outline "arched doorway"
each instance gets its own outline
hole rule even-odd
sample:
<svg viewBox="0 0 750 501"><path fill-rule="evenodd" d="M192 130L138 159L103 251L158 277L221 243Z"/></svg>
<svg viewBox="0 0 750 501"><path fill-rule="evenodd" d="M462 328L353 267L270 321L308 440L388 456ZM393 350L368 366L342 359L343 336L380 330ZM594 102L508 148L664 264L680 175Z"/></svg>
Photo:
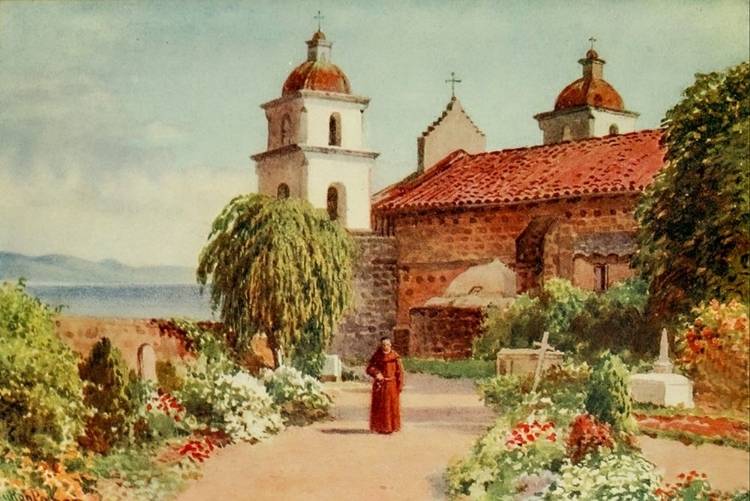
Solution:
<svg viewBox="0 0 750 501"><path fill-rule="evenodd" d="M533 219L526 228L516 240L516 260L517 292L520 293L538 288L542 285L544 276L544 249L545 237L555 221L554 216L541 216Z"/></svg>

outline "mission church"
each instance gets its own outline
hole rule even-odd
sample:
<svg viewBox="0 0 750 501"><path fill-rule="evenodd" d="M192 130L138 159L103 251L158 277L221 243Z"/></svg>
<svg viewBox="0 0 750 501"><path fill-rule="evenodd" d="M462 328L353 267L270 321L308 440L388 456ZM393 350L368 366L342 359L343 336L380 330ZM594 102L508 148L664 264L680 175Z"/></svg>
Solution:
<svg viewBox="0 0 750 501"><path fill-rule="evenodd" d="M413 174L373 195L370 179L378 154L364 147L363 118L370 99L354 94L346 74L330 60L332 44L319 29L307 43L307 57L285 80L280 97L262 105L268 122L267 150L251 157L256 163L259 193L273 196L304 198L346 227L359 243L360 259L355 278L356 308L340 326L332 350L347 357L367 356L381 335L393 336L396 350L410 356L458 358L470 356L471 340L479 334L485 307L510 305L517 294L536 289L551 277L563 277L583 289L601 291L633 274L628 262L636 249L634 210L643 192L664 165L659 130L636 131L637 113L627 110L619 93L603 77L604 61L592 47L580 61L583 75L559 92L553 109L534 116L542 132L542 145L487 152L484 137L454 94L443 113L417 140L418 163Z"/></svg>

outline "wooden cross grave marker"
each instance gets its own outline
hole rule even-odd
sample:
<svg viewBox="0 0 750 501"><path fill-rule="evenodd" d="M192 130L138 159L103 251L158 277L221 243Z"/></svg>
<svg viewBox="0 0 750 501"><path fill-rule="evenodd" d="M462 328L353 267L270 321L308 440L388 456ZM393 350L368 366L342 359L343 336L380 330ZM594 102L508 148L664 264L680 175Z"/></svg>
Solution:
<svg viewBox="0 0 750 501"><path fill-rule="evenodd" d="M537 364L535 370L532 392L535 392L541 379L541 375L543 367L544 360L546 352L554 350L554 347L550 346L548 343L549 332L545 331L541 342L534 342L533 345L538 347L538 357Z"/></svg>

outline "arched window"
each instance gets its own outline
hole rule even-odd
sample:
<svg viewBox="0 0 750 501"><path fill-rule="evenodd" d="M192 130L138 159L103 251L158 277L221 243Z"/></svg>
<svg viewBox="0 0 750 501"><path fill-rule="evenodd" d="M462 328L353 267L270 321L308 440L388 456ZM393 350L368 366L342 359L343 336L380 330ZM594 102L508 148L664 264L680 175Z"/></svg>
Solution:
<svg viewBox="0 0 750 501"><path fill-rule="evenodd" d="M615 124L611 124L609 128L609 134L611 135L615 135L619 133L619 127Z"/></svg>
<svg viewBox="0 0 750 501"><path fill-rule="evenodd" d="M289 114L285 114L282 118L281 125L281 144L284 145L291 144L292 140L292 130L291 119Z"/></svg>
<svg viewBox="0 0 750 501"><path fill-rule="evenodd" d="M339 113L334 113L330 116L329 123L329 145L336 146L341 146L341 119Z"/></svg>
<svg viewBox="0 0 750 501"><path fill-rule="evenodd" d="M277 198L282 199L288 199L290 196L290 190L289 186L285 183L280 183L277 189Z"/></svg>
<svg viewBox="0 0 750 501"><path fill-rule="evenodd" d="M333 186L328 188L327 195L327 211L330 219L334 221L339 220L339 194L337 188Z"/></svg>
<svg viewBox="0 0 750 501"><path fill-rule="evenodd" d="M569 125L564 125L562 131L562 139L563 141L567 141L572 139L571 129Z"/></svg>

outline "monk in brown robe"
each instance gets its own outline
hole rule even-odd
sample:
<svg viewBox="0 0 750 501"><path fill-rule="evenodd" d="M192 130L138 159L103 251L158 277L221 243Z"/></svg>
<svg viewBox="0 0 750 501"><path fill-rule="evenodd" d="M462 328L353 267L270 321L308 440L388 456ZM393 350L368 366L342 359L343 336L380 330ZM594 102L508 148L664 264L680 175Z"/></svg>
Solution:
<svg viewBox="0 0 750 501"><path fill-rule="evenodd" d="M370 359L366 371L369 376L373 377L373 382L370 415L370 430L380 433L389 434L401 429L400 404L400 394L402 390L404 381L403 368L400 357L392 348L392 344L389 338L385 337L381 339L380 346Z"/></svg>

